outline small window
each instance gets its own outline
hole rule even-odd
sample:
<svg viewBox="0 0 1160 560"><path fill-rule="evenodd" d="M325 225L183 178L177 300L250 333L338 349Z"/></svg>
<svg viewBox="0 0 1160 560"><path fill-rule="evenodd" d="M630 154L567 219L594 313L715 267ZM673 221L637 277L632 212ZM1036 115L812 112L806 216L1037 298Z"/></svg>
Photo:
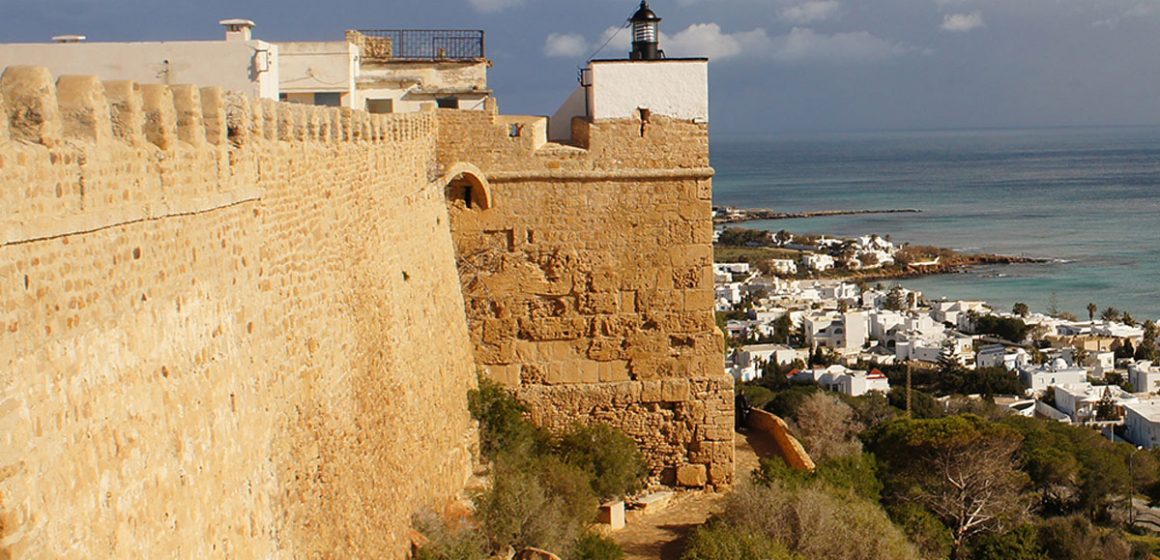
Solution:
<svg viewBox="0 0 1160 560"><path fill-rule="evenodd" d="M341 93L335 92L319 92L314 94L314 104L319 106L340 107L341 105Z"/></svg>
<svg viewBox="0 0 1160 560"><path fill-rule="evenodd" d="M394 112L394 99L366 99L366 109L368 113L377 114L386 114Z"/></svg>
<svg viewBox="0 0 1160 560"><path fill-rule="evenodd" d="M455 109L459 109L459 99L455 97L447 97L443 98L439 98L436 100L438 108Z"/></svg>

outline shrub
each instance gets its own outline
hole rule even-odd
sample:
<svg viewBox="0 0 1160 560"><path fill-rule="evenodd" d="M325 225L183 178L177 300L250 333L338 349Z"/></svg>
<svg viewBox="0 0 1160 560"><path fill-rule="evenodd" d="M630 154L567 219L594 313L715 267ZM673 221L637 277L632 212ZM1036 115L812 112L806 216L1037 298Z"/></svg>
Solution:
<svg viewBox="0 0 1160 560"><path fill-rule="evenodd" d="M1132 557L1132 548L1116 531L1097 528L1085 517L1078 515L1055 518L1046 521L1039 529L1039 540L1046 555L1054 560L1126 560Z"/></svg>
<svg viewBox="0 0 1160 560"><path fill-rule="evenodd" d="M488 558L488 543L480 533L467 526L450 526L442 521L437 515L431 512L425 512L415 516L413 523L416 529L428 539L427 544L421 548L416 556L416 560L483 560Z"/></svg>
<svg viewBox="0 0 1160 560"><path fill-rule="evenodd" d="M686 550L682 556L682 560L791 560L797 558L786 550L785 546L765 534L749 532L723 523L712 522L696 529L690 537Z"/></svg>
<svg viewBox="0 0 1160 560"><path fill-rule="evenodd" d="M909 539L918 549L922 558L933 560L947 559L953 547L953 540L950 530L930 512L917 504L909 503L903 503L892 506L888 509L890 517L898 527L902 529Z"/></svg>
<svg viewBox="0 0 1160 560"><path fill-rule="evenodd" d="M620 497L639 489L647 471L647 466L640 454L634 441L622 433L606 425L598 424L593 426L577 427L562 437L557 447L563 460L591 474L591 487L596 496L605 500Z"/></svg>
<svg viewBox="0 0 1160 560"><path fill-rule="evenodd" d="M861 443L856 436L864 427L855 420L853 409L833 395L819 392L808 395L797 408L796 423L799 438L812 459L816 461L824 461L831 458L857 455L861 453Z"/></svg>
<svg viewBox="0 0 1160 560"><path fill-rule="evenodd" d="M474 419L480 422L481 453L491 460L502 450L530 455L540 453L546 447L549 439L546 433L529 422L524 416L526 409L512 394L497 383L481 377L478 389L470 391L468 397L469 409Z"/></svg>
<svg viewBox="0 0 1160 560"><path fill-rule="evenodd" d="M810 395L821 390L815 385L798 385L777 393L775 397L766 404L764 408L768 411L783 418L793 418L797 416L798 409Z"/></svg>
<svg viewBox="0 0 1160 560"><path fill-rule="evenodd" d="M783 544L792 552L808 558L824 558L832 560L866 560L889 558L898 560L917 559L918 553L878 506L849 495L840 497L816 484L794 489L777 481L740 488L728 497L722 518L724 522L744 533L763 535Z"/></svg>
<svg viewBox="0 0 1160 560"><path fill-rule="evenodd" d="M591 533L585 533L572 548L571 553L568 557L575 560L623 560L625 556L624 552L611 538Z"/></svg>
<svg viewBox="0 0 1160 560"><path fill-rule="evenodd" d="M746 397L750 405L754 408L763 408L768 402L774 398L775 394L771 389L760 385L743 384L736 387L736 391ZM776 374L770 377L775 378L779 377ZM784 376L780 376L783 381Z"/></svg>
<svg viewBox="0 0 1160 560"><path fill-rule="evenodd" d="M548 487L536 472L524 465L512 465L505 461L497 463L494 472L492 486L476 498L476 517L484 534L498 550L510 545L518 549L530 546L552 550L562 550L578 538L587 519L576 519L573 514L580 508L574 504L569 504L564 495L556 493L556 489ZM556 475L544 475L545 478L556 479Z"/></svg>
<svg viewBox="0 0 1160 560"><path fill-rule="evenodd" d="M866 453L861 453L857 455L834 458L818 463L815 472L815 476L824 483L835 488L845 489L873 503L880 501L883 485L877 476L877 464L873 455Z"/></svg>
<svg viewBox="0 0 1160 560"><path fill-rule="evenodd" d="M973 560L1047 560L1048 558L1040 548L1036 531L1033 526L1021 525L1010 531L985 535L977 539L971 546Z"/></svg>

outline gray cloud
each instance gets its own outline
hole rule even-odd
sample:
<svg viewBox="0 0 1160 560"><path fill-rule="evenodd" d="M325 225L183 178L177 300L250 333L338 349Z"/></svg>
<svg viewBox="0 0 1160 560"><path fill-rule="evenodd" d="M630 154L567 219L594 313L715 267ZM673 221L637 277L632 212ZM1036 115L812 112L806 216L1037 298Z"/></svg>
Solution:
<svg viewBox="0 0 1160 560"><path fill-rule="evenodd" d="M795 4L784 8L779 11L779 17L783 20L795 24L807 24L832 19L839 15L841 8L841 3L837 0L809 0L802 3Z"/></svg>

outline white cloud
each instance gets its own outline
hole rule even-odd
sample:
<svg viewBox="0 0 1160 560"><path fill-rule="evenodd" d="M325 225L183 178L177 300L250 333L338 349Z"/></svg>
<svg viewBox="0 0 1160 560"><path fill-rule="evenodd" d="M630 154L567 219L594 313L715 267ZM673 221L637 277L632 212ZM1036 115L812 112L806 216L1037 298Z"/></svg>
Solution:
<svg viewBox="0 0 1160 560"><path fill-rule="evenodd" d="M829 62L833 63L854 62L869 62L880 61L913 52L914 48L878 37L866 31L851 32L828 34L818 33L808 28L795 27L789 34L772 38L770 55L776 60L787 62Z"/></svg>
<svg viewBox="0 0 1160 560"><path fill-rule="evenodd" d="M836 17L839 13L842 4L837 0L810 0L780 10L779 16L782 20L797 24L804 24L827 20Z"/></svg>
<svg viewBox="0 0 1160 560"><path fill-rule="evenodd" d="M562 34L558 33L551 33L546 37L543 49L544 55L548 57L573 58L578 58L588 54L589 45L586 39L582 35L567 33Z"/></svg>
<svg viewBox="0 0 1160 560"><path fill-rule="evenodd" d="M738 38L733 35L723 33L717 23L701 23L694 24L670 37L662 37L662 47L668 56L702 56L717 59L723 59L735 56L741 52L742 46Z"/></svg>
<svg viewBox="0 0 1160 560"><path fill-rule="evenodd" d="M467 0L478 12L489 13L497 12L524 4L524 0Z"/></svg>
<svg viewBox="0 0 1160 560"><path fill-rule="evenodd" d="M941 30L952 32L967 32L980 27L984 27L985 23L980 12L976 11L971 13L957 13L944 15L944 20L940 27Z"/></svg>

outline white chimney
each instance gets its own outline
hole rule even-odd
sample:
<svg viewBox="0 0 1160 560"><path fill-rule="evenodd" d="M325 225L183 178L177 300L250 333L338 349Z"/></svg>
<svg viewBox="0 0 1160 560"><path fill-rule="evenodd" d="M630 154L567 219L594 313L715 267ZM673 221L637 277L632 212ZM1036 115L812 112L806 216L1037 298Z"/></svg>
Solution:
<svg viewBox="0 0 1160 560"><path fill-rule="evenodd" d="M255 26L254 21L243 19L226 19L218 22L227 29L225 39L227 42L238 41L250 41L252 37L252 30Z"/></svg>
<svg viewBox="0 0 1160 560"><path fill-rule="evenodd" d="M86 36L82 35L60 35L52 37L52 41L56 43L78 43L82 42L86 40Z"/></svg>

